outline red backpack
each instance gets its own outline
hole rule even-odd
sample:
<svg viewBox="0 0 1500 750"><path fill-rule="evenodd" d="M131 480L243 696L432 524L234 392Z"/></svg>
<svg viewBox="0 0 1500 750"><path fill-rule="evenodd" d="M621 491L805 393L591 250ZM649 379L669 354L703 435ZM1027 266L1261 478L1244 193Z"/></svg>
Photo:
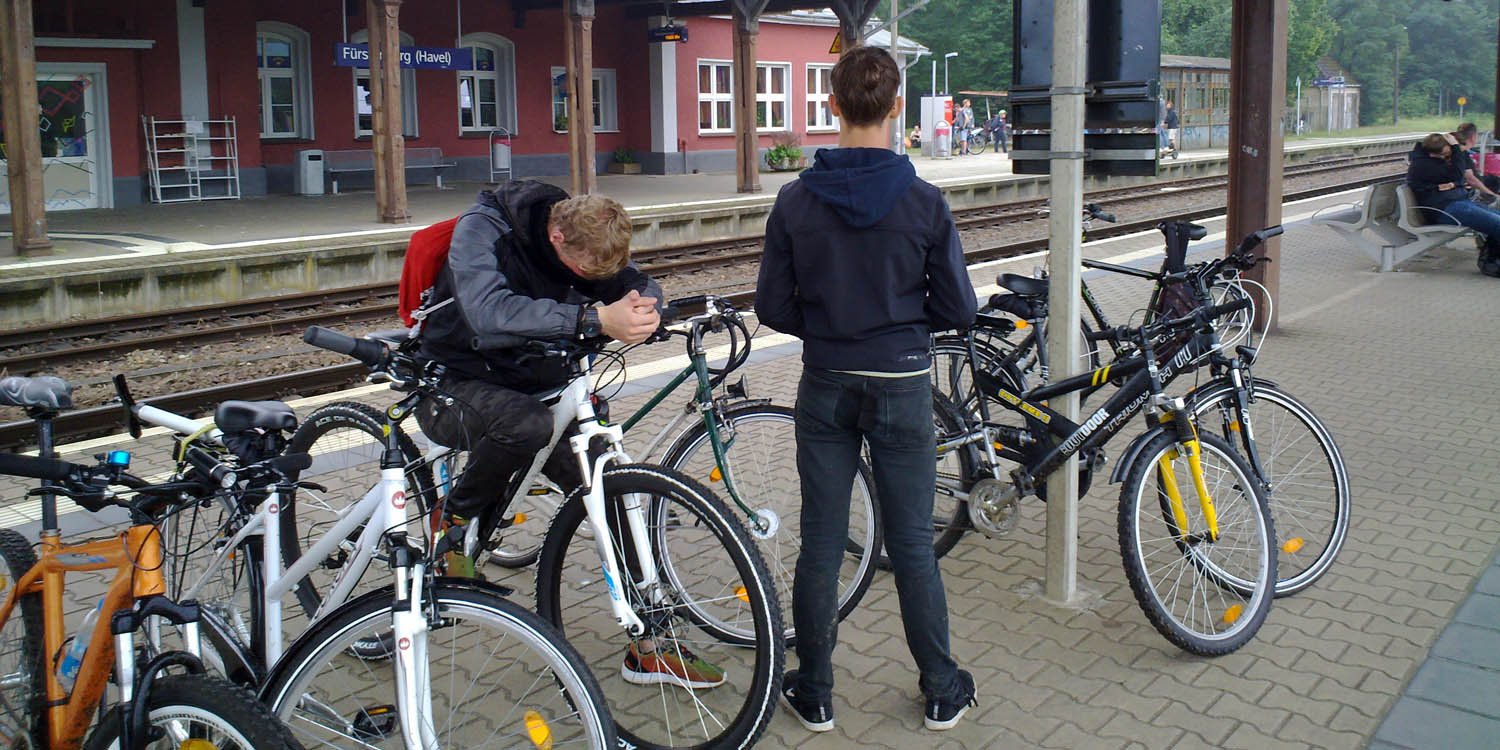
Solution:
<svg viewBox="0 0 1500 750"><path fill-rule="evenodd" d="M408 327L415 325L417 320L411 314L423 305L425 295L434 285L441 269L447 258L454 230L460 217L436 223L415 232L411 235L405 256L399 285L398 312L404 324Z"/></svg>

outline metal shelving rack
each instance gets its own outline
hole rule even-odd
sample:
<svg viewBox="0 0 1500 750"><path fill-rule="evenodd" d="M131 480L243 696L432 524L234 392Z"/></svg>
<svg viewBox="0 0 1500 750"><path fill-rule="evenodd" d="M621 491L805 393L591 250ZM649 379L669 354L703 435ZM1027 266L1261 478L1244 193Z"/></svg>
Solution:
<svg viewBox="0 0 1500 750"><path fill-rule="evenodd" d="M206 200L237 199L241 196L236 123L234 118L203 120L166 120L144 115L142 121L147 143L147 162L152 202L161 203L188 202Z"/></svg>

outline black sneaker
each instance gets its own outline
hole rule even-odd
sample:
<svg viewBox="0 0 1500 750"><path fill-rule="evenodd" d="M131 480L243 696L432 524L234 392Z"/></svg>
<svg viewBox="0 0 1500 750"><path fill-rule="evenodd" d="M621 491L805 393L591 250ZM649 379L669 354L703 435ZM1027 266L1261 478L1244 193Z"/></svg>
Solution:
<svg viewBox="0 0 1500 750"><path fill-rule="evenodd" d="M961 717L972 707L977 706L975 684L972 676L968 671L958 670L960 693L953 698L939 699L929 698L926 703L924 723L927 729L938 731L950 729L956 725Z"/></svg>
<svg viewBox="0 0 1500 750"><path fill-rule="evenodd" d="M781 702L801 723L808 730L814 732L826 732L834 729L834 724L831 700L818 701L814 700L805 700L795 693L798 680L798 671L792 670L785 673L780 694Z"/></svg>

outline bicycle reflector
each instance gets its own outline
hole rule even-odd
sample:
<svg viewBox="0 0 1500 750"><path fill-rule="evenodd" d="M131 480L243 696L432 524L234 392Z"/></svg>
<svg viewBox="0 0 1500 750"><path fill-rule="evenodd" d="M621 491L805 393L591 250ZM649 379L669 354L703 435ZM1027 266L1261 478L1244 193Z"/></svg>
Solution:
<svg viewBox="0 0 1500 750"><path fill-rule="evenodd" d="M532 710L527 710L524 714L524 721L528 737L539 750L553 750L553 740L548 723L540 714Z"/></svg>
<svg viewBox="0 0 1500 750"><path fill-rule="evenodd" d="M131 452L123 450L112 450L106 455L105 462L108 466L122 469L129 468L131 459Z"/></svg>

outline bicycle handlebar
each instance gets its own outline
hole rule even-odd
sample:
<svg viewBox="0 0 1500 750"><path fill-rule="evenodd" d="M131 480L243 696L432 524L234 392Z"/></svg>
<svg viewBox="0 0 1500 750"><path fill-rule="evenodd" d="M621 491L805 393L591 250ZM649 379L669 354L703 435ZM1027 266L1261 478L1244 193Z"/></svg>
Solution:
<svg viewBox="0 0 1500 750"><path fill-rule="evenodd" d="M89 467L60 460L7 453L0 453L0 474L19 477L62 482L77 481L88 474Z"/></svg>
<svg viewBox="0 0 1500 750"><path fill-rule="evenodd" d="M309 326L304 333L303 340L308 344L349 356L373 368L381 367L389 355L389 348L381 342L363 338L357 339L320 326Z"/></svg>
<svg viewBox="0 0 1500 750"><path fill-rule="evenodd" d="M1091 218L1095 218L1110 223L1115 223L1117 220L1115 215L1101 211L1097 204L1087 204L1084 209L1086 214Z"/></svg>

